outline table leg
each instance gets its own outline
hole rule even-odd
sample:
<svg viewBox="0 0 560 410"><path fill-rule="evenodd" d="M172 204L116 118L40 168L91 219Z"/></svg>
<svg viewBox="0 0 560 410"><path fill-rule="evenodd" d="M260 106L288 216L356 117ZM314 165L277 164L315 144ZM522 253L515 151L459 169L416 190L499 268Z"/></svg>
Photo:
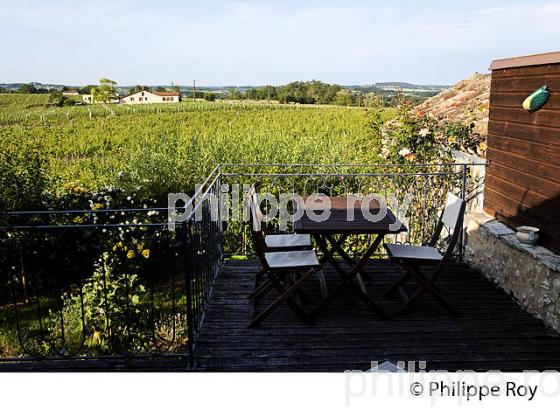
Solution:
<svg viewBox="0 0 560 410"><path fill-rule="evenodd" d="M349 265L354 266L355 262L342 248L342 246L346 240L350 235L344 234L337 242L332 235L324 235L327 241L331 243L331 247L332 253L337 252Z"/></svg>
<svg viewBox="0 0 560 410"><path fill-rule="evenodd" d="M336 252L341 255L344 260L352 267L355 265L355 261L343 250L342 245L346 240L349 236L349 234L344 234L336 241L332 235L324 235L327 240L331 243L331 248L330 253L333 254ZM356 279L361 289L364 293L367 293L367 289L365 286L362 275L366 276L365 272L362 271L356 275ZM320 261L322 266L327 260L327 256L323 256Z"/></svg>
<svg viewBox="0 0 560 410"><path fill-rule="evenodd" d="M333 250L334 248L339 249L349 236L348 234L342 234L340 238L336 241L334 239L331 235L325 235L329 241L332 245ZM319 262L322 266L328 259L327 256L323 255L319 261ZM314 235L315 240L316 239L316 235ZM353 261L352 264L353 266Z"/></svg>
<svg viewBox="0 0 560 410"><path fill-rule="evenodd" d="M312 310L311 315L315 316L327 307L335 298L339 292L347 286L372 310L381 318L386 319L390 318L369 296L366 291L352 282L354 278L358 275L364 264L375 251L383 239L383 235L378 235L373 243L349 274L345 273L333 254L329 251L328 246L324 238L319 235L313 235L316 241L327 260L331 263L337 272L342 277L342 282L335 288Z"/></svg>
<svg viewBox="0 0 560 410"><path fill-rule="evenodd" d="M351 267L354 267L356 263L344 250L341 245L345 242L344 241L350 236L346 234L337 242L331 235L325 235L326 239L331 243L331 251L333 254L335 250ZM364 278L369 278L368 274L365 271L361 270L360 271L356 278L360 286L365 293L367 293L363 279Z"/></svg>

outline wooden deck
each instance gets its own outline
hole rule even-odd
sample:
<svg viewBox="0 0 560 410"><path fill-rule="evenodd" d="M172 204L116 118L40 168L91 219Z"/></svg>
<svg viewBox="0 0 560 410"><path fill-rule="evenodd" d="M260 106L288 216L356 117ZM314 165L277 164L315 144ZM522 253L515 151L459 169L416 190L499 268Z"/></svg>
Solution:
<svg viewBox="0 0 560 410"><path fill-rule="evenodd" d="M255 261L228 261L219 274L196 350L197 369L201 371L293 371L297 372L363 370L371 368L371 361L425 361L427 369L450 370L497 370L508 371L560 369L560 336L524 311L505 293L488 281L479 273L463 265L450 266L441 279L440 286L462 312L462 318L452 318L428 296L419 303L413 313L388 321L380 321L349 293L342 294L322 315L315 326L304 325L285 306L275 312L257 329L247 329L251 307L246 297L252 288L251 276L260 268ZM383 262L365 267L370 277L366 283L370 292L382 302L381 306L390 311L396 307L398 301L382 296L384 289L401 275L399 268ZM325 273L330 287L337 283L338 278L332 270L326 269ZM312 279L307 286L307 292L318 297L318 284Z"/></svg>

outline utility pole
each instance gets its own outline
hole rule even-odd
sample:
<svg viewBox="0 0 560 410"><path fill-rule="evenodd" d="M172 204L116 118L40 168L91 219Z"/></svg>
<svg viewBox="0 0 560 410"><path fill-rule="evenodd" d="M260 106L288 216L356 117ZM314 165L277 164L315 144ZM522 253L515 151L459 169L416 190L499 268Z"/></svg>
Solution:
<svg viewBox="0 0 560 410"><path fill-rule="evenodd" d="M193 102L197 101L196 100L196 82L197 81L193 80Z"/></svg>

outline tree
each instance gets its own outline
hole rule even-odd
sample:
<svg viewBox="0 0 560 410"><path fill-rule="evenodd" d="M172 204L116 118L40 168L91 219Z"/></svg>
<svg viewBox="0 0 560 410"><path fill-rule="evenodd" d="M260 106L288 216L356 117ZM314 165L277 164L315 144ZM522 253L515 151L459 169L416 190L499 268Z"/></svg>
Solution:
<svg viewBox="0 0 560 410"><path fill-rule="evenodd" d="M92 93L92 89L96 86L92 85L86 85L78 90L79 94L90 94Z"/></svg>
<svg viewBox="0 0 560 410"><path fill-rule="evenodd" d="M347 106L348 106L352 105L353 101L353 96L351 92L347 90L341 90L337 93L336 94L335 99L334 101L336 105Z"/></svg>
<svg viewBox="0 0 560 410"><path fill-rule="evenodd" d="M293 102L303 104L313 104L315 101L313 97L309 95L309 82L296 81L288 84L279 88L278 96L278 100L283 103L291 103Z"/></svg>
<svg viewBox="0 0 560 410"><path fill-rule="evenodd" d="M58 90L52 90L49 92L49 96L48 100L47 105L56 106L60 107L65 106L75 105L76 101L73 99L63 94L63 92Z"/></svg>
<svg viewBox="0 0 560 410"><path fill-rule="evenodd" d="M339 85L335 84L331 85L329 85L326 89L324 94L323 94L321 103L324 104L333 104L335 100L337 93L341 91L342 89L343 88Z"/></svg>
<svg viewBox="0 0 560 410"><path fill-rule="evenodd" d="M272 100L277 98L277 91L276 87L269 85L259 88L259 98L265 100Z"/></svg>
<svg viewBox="0 0 560 410"><path fill-rule="evenodd" d="M92 90L96 87L93 85L89 84L79 89L78 92L81 94L91 94L91 90Z"/></svg>
<svg viewBox="0 0 560 410"><path fill-rule="evenodd" d="M208 91L204 93L204 97L203 97L205 101L215 101L216 99L216 94L211 92L208 92Z"/></svg>
<svg viewBox="0 0 560 410"><path fill-rule="evenodd" d="M342 89L340 85L324 83L320 81L315 80L308 82L292 82L275 90L276 99L282 103L296 102L302 104L330 104L334 103L336 94Z"/></svg>
<svg viewBox="0 0 560 410"><path fill-rule="evenodd" d="M258 92L257 88L249 88L245 93L245 98L251 100L258 100L259 98Z"/></svg>
<svg viewBox="0 0 560 410"><path fill-rule="evenodd" d="M174 92L180 92L180 88L179 85L175 85L172 81L170 88L169 86L169 91Z"/></svg>
<svg viewBox="0 0 560 410"><path fill-rule="evenodd" d="M129 94L131 94L135 93L139 91L150 91L149 87L145 85L135 85L135 86L129 89Z"/></svg>
<svg viewBox="0 0 560 410"><path fill-rule="evenodd" d="M33 94L38 92L37 88L32 84L30 83L28 84L23 84L19 87L18 91L19 93L28 94Z"/></svg>
<svg viewBox="0 0 560 410"><path fill-rule="evenodd" d="M234 100L239 100L244 98L244 96L242 92L240 90L236 89L229 89L227 93L227 99Z"/></svg>
<svg viewBox="0 0 560 410"><path fill-rule="evenodd" d="M92 98L93 102L99 102L106 103L114 100L117 98L116 91L116 82L107 78L102 78L99 82L99 86L92 89Z"/></svg>

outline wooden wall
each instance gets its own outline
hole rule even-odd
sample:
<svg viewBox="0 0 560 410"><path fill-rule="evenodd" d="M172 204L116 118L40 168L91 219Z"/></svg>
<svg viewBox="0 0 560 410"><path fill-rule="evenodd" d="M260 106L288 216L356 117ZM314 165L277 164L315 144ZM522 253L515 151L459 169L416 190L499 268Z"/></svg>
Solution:
<svg viewBox="0 0 560 410"><path fill-rule="evenodd" d="M560 63L542 65L499 69L492 71L487 157L491 162L486 174L484 210L513 228L520 225L531 225L541 228L541 239L540 243L556 253L560 253ZM530 114L521 107L524 98L543 85L548 85L551 95L549 101L541 110Z"/></svg>

